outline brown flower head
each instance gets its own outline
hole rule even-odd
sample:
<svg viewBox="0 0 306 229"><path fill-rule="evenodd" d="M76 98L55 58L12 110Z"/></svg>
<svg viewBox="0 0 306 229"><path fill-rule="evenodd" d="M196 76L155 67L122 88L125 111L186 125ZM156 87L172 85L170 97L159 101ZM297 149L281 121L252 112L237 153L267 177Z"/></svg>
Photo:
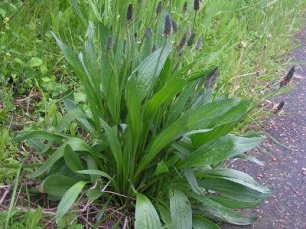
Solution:
<svg viewBox="0 0 306 229"><path fill-rule="evenodd" d="M194 0L194 10L197 11L200 9L200 0Z"/></svg>
<svg viewBox="0 0 306 229"><path fill-rule="evenodd" d="M126 20L129 21L133 18L133 5L131 4L129 4L127 11Z"/></svg>
<svg viewBox="0 0 306 229"><path fill-rule="evenodd" d="M280 83L280 88L281 88L289 84L292 79L295 72L295 66L292 66L288 73L287 74Z"/></svg>
<svg viewBox="0 0 306 229"><path fill-rule="evenodd" d="M189 39L188 40L187 44L190 48L194 43L195 39L195 33L192 33Z"/></svg>
<svg viewBox="0 0 306 229"><path fill-rule="evenodd" d="M281 101L275 109L274 112L276 114L280 112L283 108L285 104L285 103L283 100L282 103Z"/></svg>
<svg viewBox="0 0 306 229"><path fill-rule="evenodd" d="M171 28L172 26L170 16L167 14L165 18L164 33L162 34L166 37L167 37L169 36L171 32Z"/></svg>
<svg viewBox="0 0 306 229"><path fill-rule="evenodd" d="M159 15L162 10L163 5L162 1L159 1L156 8L156 15Z"/></svg>

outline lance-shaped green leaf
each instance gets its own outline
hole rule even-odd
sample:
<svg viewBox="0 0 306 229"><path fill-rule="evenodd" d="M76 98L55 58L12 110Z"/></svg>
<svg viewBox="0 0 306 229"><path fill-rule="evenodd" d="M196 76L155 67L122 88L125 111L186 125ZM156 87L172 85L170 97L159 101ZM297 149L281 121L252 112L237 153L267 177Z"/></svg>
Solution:
<svg viewBox="0 0 306 229"><path fill-rule="evenodd" d="M212 218L220 220L224 222L231 223L237 225L248 225L252 224L255 220L257 218L251 217L246 217L236 212L231 209L226 207L221 204L210 199L204 196L195 194L191 194L191 195L195 200L199 201L202 205L197 205L197 207L196 207L201 213L210 218Z"/></svg>
<svg viewBox="0 0 306 229"><path fill-rule="evenodd" d="M95 132L95 130L93 126L87 119L89 119L89 117L84 118L78 117L76 119L84 129L86 129L89 133L94 134ZM69 99L65 99L64 101L64 105L68 112L79 112L84 113L76 104L73 100ZM83 113L82 115L79 116L83 116Z"/></svg>
<svg viewBox="0 0 306 229"><path fill-rule="evenodd" d="M79 195L82 191L87 182L83 181L79 181L79 182L75 184L70 188L66 191L59 204L57 208L56 217L56 221L58 222L70 208L74 203Z"/></svg>
<svg viewBox="0 0 306 229"><path fill-rule="evenodd" d="M114 158L116 162L117 172L122 168L122 151L121 147L120 142L115 131L104 121L102 120L103 127L104 129L112 151Z"/></svg>
<svg viewBox="0 0 306 229"><path fill-rule="evenodd" d="M69 138L69 137L63 134L55 133L51 133L46 131L42 131L38 130L39 131L33 131L25 132L22 134L14 138L13 140L18 141L22 141L30 139L37 138L43 139L45 140L58 142L63 140Z"/></svg>
<svg viewBox="0 0 306 229"><path fill-rule="evenodd" d="M139 90L140 98L142 99L146 97L152 85L161 71L171 51L172 45L171 46L171 41L169 40L164 47L157 50L150 55L142 62L139 65L132 73L129 79L135 79L137 89Z"/></svg>
<svg viewBox="0 0 306 229"><path fill-rule="evenodd" d="M218 168L220 169L206 170L200 176L200 178L209 178L207 177L216 178L221 178L247 187L258 192L265 193L269 193L269 189L266 188L262 186L257 182L249 175L240 171L232 169L224 168Z"/></svg>
<svg viewBox="0 0 306 229"><path fill-rule="evenodd" d="M156 210L151 202L145 195L139 193L135 196L137 196L136 201L135 224L135 229L161 229L162 227L159 217L156 211Z"/></svg>
<svg viewBox="0 0 306 229"><path fill-rule="evenodd" d="M138 173L144 169L161 151L165 147L180 137L189 130L208 127L212 123L221 118L230 110L242 101L235 99L223 99L221 100L215 101L201 106L194 110L189 111L185 113L174 122L167 128L158 135L153 141L150 148L148 153L144 156L138 168ZM187 162L192 159L186 158ZM244 149L246 148L241 146L240 149ZM243 145L244 143L239 144L239 142L236 144ZM210 157L204 157L205 159Z"/></svg>
<svg viewBox="0 0 306 229"><path fill-rule="evenodd" d="M56 128L56 132L61 132L65 130L70 124L72 122L76 120L83 119L87 119L88 117L85 113L78 109L79 110L74 110L70 111L64 115L61 121L57 127Z"/></svg>
<svg viewBox="0 0 306 229"><path fill-rule="evenodd" d="M65 143L56 150L44 164L31 174L28 176L31 178L35 178L41 175L52 168L53 165L60 159L64 156L64 150L66 146L67 143Z"/></svg>
<svg viewBox="0 0 306 229"><path fill-rule="evenodd" d="M215 120L214 122L210 124L211 129L208 131L201 133L201 132L193 134L190 137L195 147L198 147L212 140L216 139L229 133L230 133L240 120L247 114L249 107L249 101L241 101L236 105L234 106L220 118Z"/></svg>
<svg viewBox="0 0 306 229"><path fill-rule="evenodd" d="M112 178L106 173L100 170L97 170L91 169L89 170L84 170L76 171L77 173L82 174L91 175L104 177L110 179Z"/></svg>
<svg viewBox="0 0 306 229"><path fill-rule="evenodd" d="M151 98L146 104L144 114L144 120L146 124L146 127L149 127L153 118L156 114L156 113L161 106L168 103L172 101L178 93L182 91L186 84L186 82L184 79L176 78L174 79L173 79L169 82Z"/></svg>
<svg viewBox="0 0 306 229"><path fill-rule="evenodd" d="M199 216L195 216L194 218L193 216L193 229L219 229L220 227L216 224L210 220L204 217Z"/></svg>
<svg viewBox="0 0 306 229"><path fill-rule="evenodd" d="M170 202L171 224L171 229L192 229L192 212L191 205L188 199L184 193L180 191L176 190L174 190L170 192Z"/></svg>
<svg viewBox="0 0 306 229"><path fill-rule="evenodd" d="M136 141L137 141L140 133L142 124L141 109L141 101L135 83L134 84L132 79L127 84L127 104L129 121L131 128L134 143L132 144L136 144L135 140Z"/></svg>
<svg viewBox="0 0 306 229"><path fill-rule="evenodd" d="M65 44L52 32L51 32L57 43L59 47L63 53L65 57L65 58L74 69L77 73L81 73L81 75L83 74L83 70L80 62L76 53L69 47Z"/></svg>
<svg viewBox="0 0 306 229"><path fill-rule="evenodd" d="M259 145L265 139L262 137L240 137L233 135L227 135L207 144L200 147L191 153L185 160L180 163L180 167L184 167L185 168L190 167L194 167L208 165L214 165L233 157L244 153Z"/></svg>
<svg viewBox="0 0 306 229"><path fill-rule="evenodd" d="M49 176L44 180L43 185L43 191L51 195L58 196L63 196L66 191L80 180L74 178L58 174L56 174L54 175Z"/></svg>
<svg viewBox="0 0 306 229"><path fill-rule="evenodd" d="M76 152L72 150L71 146L67 145L65 148L64 153L64 158L65 162L69 169L73 170L71 171L83 170L84 168L84 167L81 160L79 156Z"/></svg>
<svg viewBox="0 0 306 229"><path fill-rule="evenodd" d="M220 195L214 195L210 198L217 202L221 203L225 206L232 208L248 208L253 207L257 205L263 201L270 193L269 189L259 184L250 176L242 172L236 170L230 169L215 169L213 170L205 170L198 174L199 184L202 187L213 191L218 193Z"/></svg>

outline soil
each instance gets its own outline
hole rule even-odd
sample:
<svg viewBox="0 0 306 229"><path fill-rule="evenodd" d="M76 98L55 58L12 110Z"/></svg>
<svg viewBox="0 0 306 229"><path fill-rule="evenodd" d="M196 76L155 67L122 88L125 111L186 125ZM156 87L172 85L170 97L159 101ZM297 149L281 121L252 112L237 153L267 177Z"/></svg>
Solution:
<svg viewBox="0 0 306 229"><path fill-rule="evenodd" d="M267 133L268 138L260 149L251 153L266 164L262 167L248 162L237 163L232 166L247 173L256 177L259 182L268 186L273 194L258 208L245 213L259 216L258 220L251 226L231 226L227 225L222 228L230 229L246 228L265 229L306 229L306 28L298 36L298 42L300 46L294 53L295 62L298 63L294 80L293 78L294 89L291 93L276 98L275 102L279 103L283 100L285 103L283 115L275 115L264 127Z"/></svg>

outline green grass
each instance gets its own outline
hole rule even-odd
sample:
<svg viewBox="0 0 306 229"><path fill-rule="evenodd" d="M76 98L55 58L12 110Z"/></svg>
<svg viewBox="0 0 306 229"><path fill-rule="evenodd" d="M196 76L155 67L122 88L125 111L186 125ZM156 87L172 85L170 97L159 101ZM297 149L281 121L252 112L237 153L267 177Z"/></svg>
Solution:
<svg viewBox="0 0 306 229"><path fill-rule="evenodd" d="M107 25L116 25L114 12L109 8L104 8L95 4L98 1L82 1L79 10L67 0L37 1L31 0L23 2L17 1L4 1L0 3L0 16L2 23L0 41L0 56L2 60L0 66L0 94L3 99L0 105L0 130L1 134L0 147L1 166L0 171L0 183L12 183L20 162L28 155L27 148L20 148L19 144L8 142L7 135L14 137L17 131L13 127L17 123L28 130L41 128L52 133L61 122L65 109L62 105L63 96L73 90L74 97L83 110L95 113L94 105L87 99L91 97L84 80L81 86L74 73L78 74L77 70L72 71L57 47L51 34L51 30L56 34L66 43L75 50L80 50L83 42L87 39L83 33L87 25L88 20L95 22L99 21ZM172 17L179 23L178 31L172 39L178 43L189 28L192 28L198 38L202 36L203 44L202 52L188 51L180 58L176 58L173 53L171 58L181 66L192 64L192 73L198 73L207 72L219 65L218 76L212 98L217 98L224 95L237 96L247 99L252 98L256 104L275 93L276 83L284 76L292 62L288 54L294 47L293 41L294 35L302 26L302 17L305 7L305 1L278 0L274 1L261 0L251 1L203 1L205 2L195 20L191 2L185 16L181 12L183 1L178 1L172 5ZM109 110L102 116L110 126L120 124L127 112L122 104L126 97L122 94L111 100L105 100L104 110ZM147 27L151 27L157 39L156 46L163 48L163 39L160 35L163 28L163 23L156 23L163 21L165 10L157 20L144 16L144 21L137 30L134 22L129 31L137 31L138 35L143 34ZM41 98L35 102L31 99L25 101L29 104L34 104L34 112L30 113L16 104L13 100L24 95L29 97L30 91L38 91ZM146 47L140 48L137 53L131 53L134 63L126 64L135 67L151 50L153 44L151 40ZM132 195L131 182L122 177L116 183L121 187L117 191L126 195ZM238 130L245 129L249 124L253 124L258 118L262 118L263 113L258 111L250 113ZM9 224L11 228L18 227L15 221L23 220L21 224L27 226L27 220L30 216L19 212L10 219ZM78 136L80 128L75 121L67 126L65 133L71 136ZM155 1L152 1L142 13L149 16L155 8ZM99 132L99 114L97 110L94 128ZM128 3L124 3L119 9L120 14L124 15ZM45 157L35 156L34 162L44 162ZM95 34L94 43L103 39ZM168 125L159 121L160 128ZM131 69L123 69L125 76ZM164 115L160 110L157 116L160 118ZM180 192L174 192L174 196L182 196ZM121 87L118 92L123 93L125 86ZM93 138L103 138L99 135L93 134ZM132 185L137 189L138 180ZM153 189L149 196L155 196ZM95 46L101 50L106 47ZM32 199L38 196L30 194ZM152 95L158 90L154 88ZM25 169L25 175L30 169ZM133 55L140 55L137 59ZM154 86L159 88L163 84ZM131 173L138 172L131 169ZM124 25L119 29L124 30ZM161 169L165 167L162 163Z"/></svg>

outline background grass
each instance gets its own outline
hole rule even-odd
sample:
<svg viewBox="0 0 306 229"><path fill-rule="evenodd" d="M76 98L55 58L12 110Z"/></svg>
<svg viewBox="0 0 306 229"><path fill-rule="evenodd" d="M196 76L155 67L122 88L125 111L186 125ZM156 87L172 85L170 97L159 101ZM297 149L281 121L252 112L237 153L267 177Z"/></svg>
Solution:
<svg viewBox="0 0 306 229"><path fill-rule="evenodd" d="M1 22L0 37L0 142L0 182L2 186L13 183L20 163L25 158L29 156L25 146L15 145L9 142L9 136L14 136L24 125L41 126L45 127L57 124L61 116L60 103L63 96L73 90L77 92L77 97L81 102L84 98L81 86L76 83L73 72L66 65L59 50L50 34L51 30L60 35L65 42L77 48L82 39L84 26L80 22L69 0L43 0L39 1L31 0L5 0L0 2L0 18ZM306 4L305 0L252 0L220 1L206 0L203 5L201 16L195 21L197 34L202 35L204 46L200 55L192 54L186 59L186 63L197 60L196 68L219 66L219 73L216 88L216 96L227 94L236 95L261 101L271 95L273 86L284 76L288 68L292 64L289 53L296 46L293 42L294 36L302 26L304 9ZM29 227L28 223L33 214L25 214L16 210L10 223L11 228ZM243 126L248 126L258 118L262 118L262 113L255 112L254 116L245 122ZM191 24L179 26L179 33L183 35ZM83 1L83 8L90 8L87 1ZM32 219L34 227L39 224L36 219ZM1 217L5 218L7 213L4 208ZM35 91L40 95L34 100ZM183 1L179 1L178 6L182 6ZM41 218L41 214L37 213L36 217ZM19 190L23 187L19 185Z"/></svg>

